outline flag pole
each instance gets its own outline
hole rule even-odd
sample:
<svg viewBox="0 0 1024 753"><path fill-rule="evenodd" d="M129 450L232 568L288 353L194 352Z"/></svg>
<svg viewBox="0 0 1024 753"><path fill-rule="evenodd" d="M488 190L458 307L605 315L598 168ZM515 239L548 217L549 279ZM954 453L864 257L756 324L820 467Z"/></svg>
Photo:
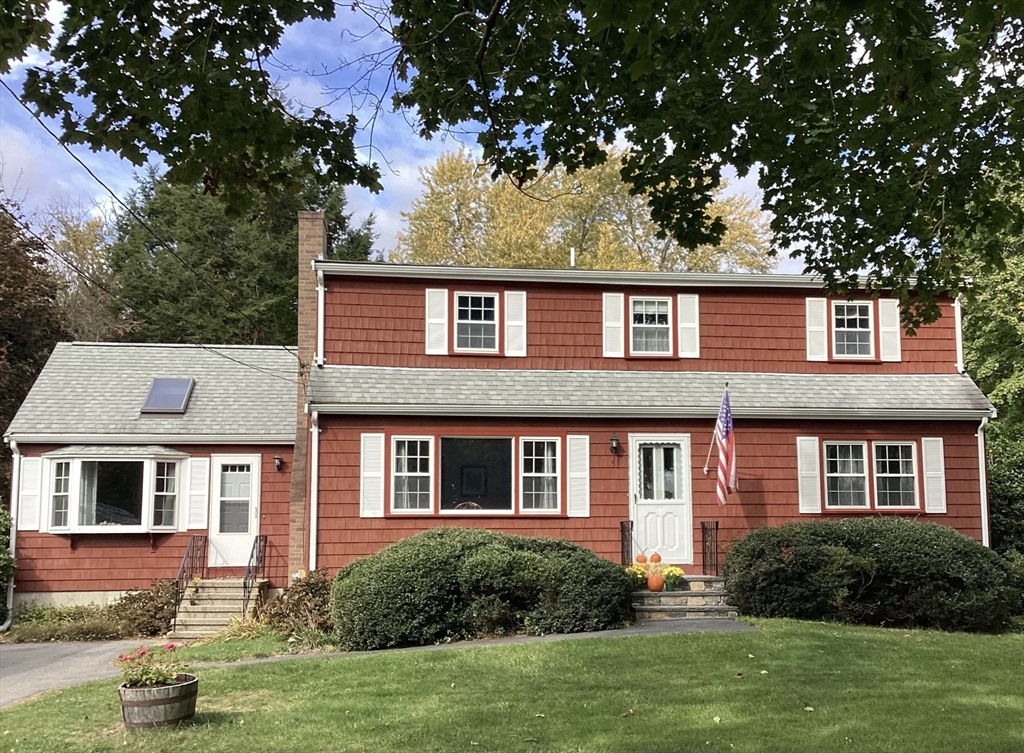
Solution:
<svg viewBox="0 0 1024 753"><path fill-rule="evenodd" d="M705 476L708 474L711 453L715 445L715 441L717 434L717 416L716 419L715 429L709 447L703 472ZM725 384L725 391L727 392L729 384L727 380Z"/></svg>

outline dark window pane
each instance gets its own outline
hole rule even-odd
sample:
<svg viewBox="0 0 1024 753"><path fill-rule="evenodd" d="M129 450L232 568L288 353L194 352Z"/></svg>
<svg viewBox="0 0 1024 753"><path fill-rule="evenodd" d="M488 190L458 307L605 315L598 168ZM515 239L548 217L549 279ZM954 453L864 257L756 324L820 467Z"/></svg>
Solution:
<svg viewBox="0 0 1024 753"><path fill-rule="evenodd" d="M511 482L512 478L511 439L479 439L441 438L441 510L463 509L512 510Z"/></svg>
<svg viewBox="0 0 1024 753"><path fill-rule="evenodd" d="M142 525L142 496L143 462L84 461L82 466L80 516L80 525Z"/></svg>

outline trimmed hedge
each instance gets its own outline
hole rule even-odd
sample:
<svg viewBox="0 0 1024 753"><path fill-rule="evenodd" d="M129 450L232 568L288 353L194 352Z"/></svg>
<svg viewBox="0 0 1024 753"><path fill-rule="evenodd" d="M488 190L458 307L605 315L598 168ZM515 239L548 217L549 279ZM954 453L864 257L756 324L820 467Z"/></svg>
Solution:
<svg viewBox="0 0 1024 753"><path fill-rule="evenodd" d="M525 537L473 529L439 527L395 543L369 557L355 561L338 572L332 587L332 611L336 633L342 646L349 649L376 649L402 645L423 645L487 634L527 631L537 633L601 630L619 626L631 618L632 581L622 568L577 545L563 540Z"/></svg>
<svg viewBox="0 0 1024 753"><path fill-rule="evenodd" d="M936 628L953 631L1000 632L1012 626L1014 615L1020 613L1024 596L1005 558L947 526L889 517L791 523L775 528L758 528L733 545L723 569L731 601L743 615L824 619L870 625Z"/></svg>

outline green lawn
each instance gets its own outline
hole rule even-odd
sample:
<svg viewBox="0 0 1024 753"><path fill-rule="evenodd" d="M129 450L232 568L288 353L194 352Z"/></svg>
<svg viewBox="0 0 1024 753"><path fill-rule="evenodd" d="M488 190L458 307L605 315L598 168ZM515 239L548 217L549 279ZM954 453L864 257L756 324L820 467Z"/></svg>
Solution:
<svg viewBox="0 0 1024 753"><path fill-rule="evenodd" d="M586 639L515 645L325 657L202 671L196 723L179 729L126 735L120 725L115 681L100 682L51 694L0 713L0 750L135 750L282 751L286 750L571 751L1022 751L1024 742L1024 635L976 636L885 630L759 619L760 632Z"/></svg>
<svg viewBox="0 0 1024 753"><path fill-rule="evenodd" d="M289 645L287 639L267 629L257 637L247 640L227 640L219 638L205 642L183 645L176 649L176 654L179 660L185 662L221 662L275 656L289 653ZM168 642L164 640L152 645L163 646ZM2 753L2 742L0 742L0 753ZM151 643L153 639L146 639Z"/></svg>

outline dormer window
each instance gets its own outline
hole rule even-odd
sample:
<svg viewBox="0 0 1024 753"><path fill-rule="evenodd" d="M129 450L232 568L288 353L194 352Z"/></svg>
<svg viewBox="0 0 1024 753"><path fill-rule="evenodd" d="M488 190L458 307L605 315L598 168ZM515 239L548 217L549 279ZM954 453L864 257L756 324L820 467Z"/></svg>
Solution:
<svg viewBox="0 0 1024 753"><path fill-rule="evenodd" d="M188 378L154 378L141 412L147 414L182 415L186 410L194 385L194 379Z"/></svg>

